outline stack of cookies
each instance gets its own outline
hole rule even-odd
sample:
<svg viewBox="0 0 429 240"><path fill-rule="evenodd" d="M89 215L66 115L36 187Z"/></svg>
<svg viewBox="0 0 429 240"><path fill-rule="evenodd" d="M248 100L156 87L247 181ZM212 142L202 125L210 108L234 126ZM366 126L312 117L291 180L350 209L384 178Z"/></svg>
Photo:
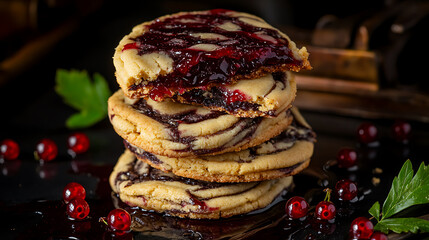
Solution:
<svg viewBox="0 0 429 240"><path fill-rule="evenodd" d="M300 49L283 33L269 25L262 19L249 14L226 10L205 11L173 14L134 27L131 33L122 39L114 55L116 77L121 89L112 95L108 102L110 120L116 132L123 138L126 149L113 170L110 179L111 188L119 195L120 199L129 205L181 217L194 218L217 218L243 214L266 206L292 184L292 176L307 167L313 152L314 132L292 104L296 93L296 85L292 71L311 68L305 48Z"/></svg>

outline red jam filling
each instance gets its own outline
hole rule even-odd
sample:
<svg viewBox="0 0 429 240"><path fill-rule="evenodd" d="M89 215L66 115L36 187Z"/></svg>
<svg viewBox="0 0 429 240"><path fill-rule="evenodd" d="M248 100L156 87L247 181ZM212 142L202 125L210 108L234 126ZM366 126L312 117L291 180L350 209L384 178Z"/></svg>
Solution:
<svg viewBox="0 0 429 240"><path fill-rule="evenodd" d="M142 35L132 39L134 42L124 46L123 51L130 49L137 49L139 55L155 52L162 52L173 59L173 71L167 75L159 76L157 80L148 83L150 97L155 100L161 100L166 97L170 97L177 93L181 94L190 89L209 87L216 85L227 85L231 83L234 76L239 75L243 76L251 74L262 67L274 67L282 64L297 66L302 66L303 62L294 58L292 52L288 47L288 40L280 35L276 30L253 26L241 21L236 17L228 16L228 10L217 9L206 13L194 14L188 14L170 17L160 20L156 20L151 24L147 26L148 30ZM191 48L198 44L213 44L218 47L213 51L205 51ZM220 39L204 39L194 34L198 33L213 33L225 36ZM232 23L240 28L236 31L228 31L218 26L226 23ZM142 87L134 85L129 88L133 90ZM231 101L235 101L234 96Z"/></svg>
<svg viewBox="0 0 429 240"><path fill-rule="evenodd" d="M250 100L250 97L245 94L239 90L238 89L233 91L225 89L222 90L224 90L225 100L228 104L239 101L241 102L245 101Z"/></svg>

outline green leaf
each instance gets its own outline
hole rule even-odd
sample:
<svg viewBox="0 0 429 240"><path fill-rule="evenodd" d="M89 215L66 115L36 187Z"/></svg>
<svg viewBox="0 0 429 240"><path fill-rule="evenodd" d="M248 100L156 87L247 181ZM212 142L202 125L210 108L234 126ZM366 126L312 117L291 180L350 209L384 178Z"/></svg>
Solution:
<svg viewBox="0 0 429 240"><path fill-rule="evenodd" d="M91 125L101 120L105 117L105 115L98 112L90 111L81 111L81 112L71 115L66 121L66 125L67 127L72 129L79 128L83 128Z"/></svg>
<svg viewBox="0 0 429 240"><path fill-rule="evenodd" d="M422 163L419 168L415 176L413 177L414 172L413 171L411 161L407 160L400 171L397 177L394 178L390 191L383 205L382 212L382 220L388 218L397 213L413 205L429 203L429 168Z"/></svg>
<svg viewBox="0 0 429 240"><path fill-rule="evenodd" d="M104 109L107 111L107 99L110 97L111 93L108 87L108 85L106 81L103 76L102 77L99 73L95 73L93 76L95 89L96 90L99 102L99 103L102 107Z"/></svg>
<svg viewBox="0 0 429 240"><path fill-rule="evenodd" d="M415 233L422 232L429 232L429 221L423 219L417 218L392 218L390 219L386 219L379 222L373 229L387 233L389 229L390 230L396 233L409 232Z"/></svg>
<svg viewBox="0 0 429 240"><path fill-rule="evenodd" d="M376 218L377 222L381 221L379 220L380 214L380 205L378 201L376 202L375 202L369 211L370 214L375 218Z"/></svg>
<svg viewBox="0 0 429 240"><path fill-rule="evenodd" d="M56 84L55 89L58 94L63 97L65 103L79 111L80 112L71 116L66 122L66 126L70 128L81 128L91 126L104 118L107 114L107 99L111 94L106 81L100 74L95 73L93 77L94 81L92 82L87 72L83 71L58 69L56 75Z"/></svg>

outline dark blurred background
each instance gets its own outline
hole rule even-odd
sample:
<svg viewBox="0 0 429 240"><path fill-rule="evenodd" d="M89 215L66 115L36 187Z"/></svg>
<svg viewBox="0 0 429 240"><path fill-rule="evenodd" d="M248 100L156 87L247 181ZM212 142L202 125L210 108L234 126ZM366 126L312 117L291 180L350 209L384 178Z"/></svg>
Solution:
<svg viewBox="0 0 429 240"><path fill-rule="evenodd" d="M0 0L0 106L4 115L19 114L20 108L53 88L55 80L55 70L59 68L87 70L91 74L97 71L106 77L112 90L117 89L112 61L113 52L120 39L131 30L133 26L165 14L183 11L223 8L254 13L285 32L300 46L306 46L311 54L310 61L315 69L298 74L299 91L296 105L309 110L370 118L394 118L398 116L429 123L429 81L425 73L428 37L429 1L410 0L406 1L387 0L383 1L364 0L360 1L325 1L237 0L176 1L168 0L147 1L113 0Z"/></svg>

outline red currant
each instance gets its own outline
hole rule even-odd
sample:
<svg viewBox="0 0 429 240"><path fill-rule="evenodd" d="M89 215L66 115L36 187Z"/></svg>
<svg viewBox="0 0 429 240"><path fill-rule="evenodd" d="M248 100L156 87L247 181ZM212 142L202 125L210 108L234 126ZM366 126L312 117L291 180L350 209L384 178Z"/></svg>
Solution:
<svg viewBox="0 0 429 240"><path fill-rule="evenodd" d="M316 206L315 213L317 218L321 220L330 220L334 218L336 214L336 210L335 206L332 202L324 201L320 201Z"/></svg>
<svg viewBox="0 0 429 240"><path fill-rule="evenodd" d="M16 142L10 139L6 139L2 141L0 145L0 158L2 158L6 160L12 160L16 159L19 155L20 151L19 146Z"/></svg>
<svg viewBox="0 0 429 240"><path fill-rule="evenodd" d="M79 154L86 152L89 148L90 143L89 140L89 139L86 134L82 133L75 133L71 135L70 135L68 139L68 148L74 152L74 153Z"/></svg>
<svg viewBox="0 0 429 240"><path fill-rule="evenodd" d="M378 132L376 126L371 123L363 123L359 126L358 131L358 133L359 141L366 144L376 141Z"/></svg>
<svg viewBox="0 0 429 240"><path fill-rule="evenodd" d="M388 237L383 233L379 232L375 232L371 235L370 240L388 240Z"/></svg>
<svg viewBox="0 0 429 240"><path fill-rule="evenodd" d="M56 158L58 151L56 143L50 139L44 138L46 139L43 139L37 144L36 149L36 157L41 160L48 161L50 161Z"/></svg>
<svg viewBox="0 0 429 240"><path fill-rule="evenodd" d="M350 148L344 148L340 150L337 155L338 167L343 168L349 168L356 165L357 161L357 155L356 151Z"/></svg>
<svg viewBox="0 0 429 240"><path fill-rule="evenodd" d="M364 217L359 217L355 219L354 219L352 223L350 228L349 233L351 239L369 239L372 234L373 234L374 228L372 223L368 218Z"/></svg>
<svg viewBox="0 0 429 240"><path fill-rule="evenodd" d="M67 184L63 191L63 198L66 203L70 202L73 199L85 199L86 195L86 191L84 187L78 183L74 182L70 182L72 183Z"/></svg>
<svg viewBox="0 0 429 240"><path fill-rule="evenodd" d="M74 198L76 199L72 199L67 205L67 213L69 217L76 219L83 219L87 217L89 213L90 209L88 204L84 199Z"/></svg>
<svg viewBox="0 0 429 240"><path fill-rule="evenodd" d="M131 217L128 212L122 209L115 209L109 212L107 219L107 222L110 228L115 231L129 231L130 229L131 221Z"/></svg>
<svg viewBox="0 0 429 240"><path fill-rule="evenodd" d="M347 179L343 179L343 180L338 181L335 186L336 192L339 199L339 200L343 200L348 201L353 200L357 195L358 193L357 184Z"/></svg>
<svg viewBox="0 0 429 240"><path fill-rule="evenodd" d="M303 217L306 216L309 209L309 206L305 199L301 197L297 196L296 196L289 199L286 204L286 212L289 217L293 219L298 219Z"/></svg>
<svg viewBox="0 0 429 240"><path fill-rule="evenodd" d="M398 141L405 141L409 139L411 131L411 126L408 122L397 120L392 126L393 137Z"/></svg>

